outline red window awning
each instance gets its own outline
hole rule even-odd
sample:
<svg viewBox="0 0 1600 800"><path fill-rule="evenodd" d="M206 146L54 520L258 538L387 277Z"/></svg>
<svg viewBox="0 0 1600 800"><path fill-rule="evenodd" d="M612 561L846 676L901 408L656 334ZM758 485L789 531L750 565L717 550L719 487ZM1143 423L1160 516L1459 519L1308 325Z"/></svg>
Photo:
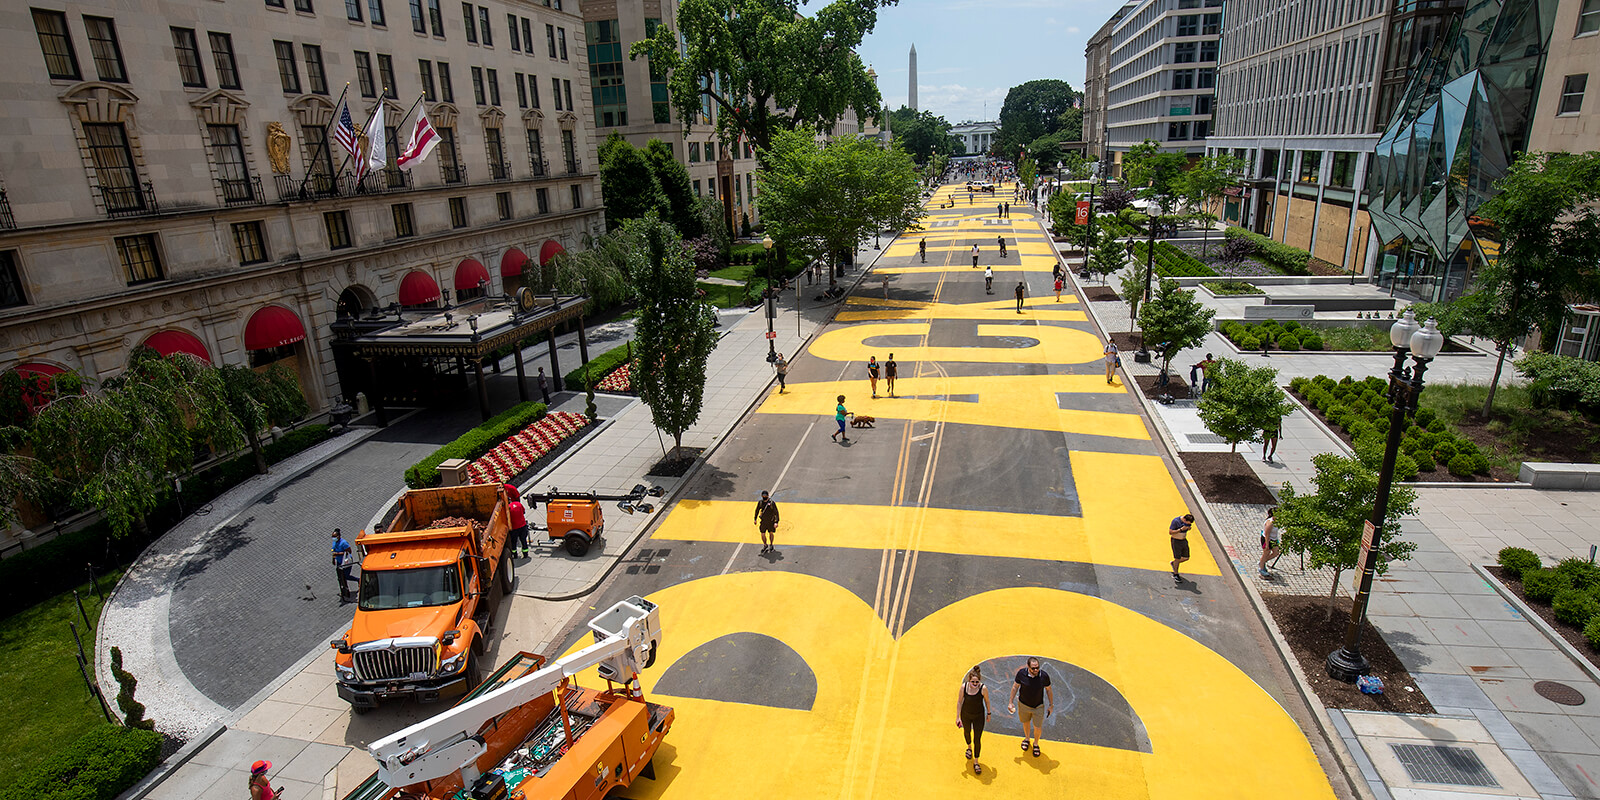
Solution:
<svg viewBox="0 0 1600 800"><path fill-rule="evenodd" d="M521 275L529 257L518 248L512 246L502 257L500 265L500 274L504 277L513 277Z"/></svg>
<svg viewBox="0 0 1600 800"><path fill-rule="evenodd" d="M248 321L245 331L245 348L250 351L266 350L293 344L305 340L305 332L302 324L295 313L287 308L277 305L268 305L257 310Z"/></svg>
<svg viewBox="0 0 1600 800"><path fill-rule="evenodd" d="M566 251L560 243L553 240L547 240L541 245L539 259L540 267L547 266L552 258L557 255Z"/></svg>
<svg viewBox="0 0 1600 800"><path fill-rule="evenodd" d="M144 341L143 345L154 350L163 356L169 356L175 353L188 353L208 363L212 363L208 352L203 342L188 332L179 330L167 330L154 333Z"/></svg>
<svg viewBox="0 0 1600 800"><path fill-rule="evenodd" d="M56 375L66 372L64 368L50 364L39 362L29 362L14 366L12 370L18 373L24 380L24 390L22 396L22 403L30 414L54 397L54 392L50 388Z"/></svg>
<svg viewBox="0 0 1600 800"><path fill-rule="evenodd" d="M457 291L475 289L482 283L486 285L489 280L489 274L485 266L475 259L467 258L459 263L454 276L453 285Z"/></svg>
<svg viewBox="0 0 1600 800"><path fill-rule="evenodd" d="M432 276L420 270L414 270L406 275L401 282L398 293L398 301L403 306L427 305L441 299L441 294L439 288Z"/></svg>

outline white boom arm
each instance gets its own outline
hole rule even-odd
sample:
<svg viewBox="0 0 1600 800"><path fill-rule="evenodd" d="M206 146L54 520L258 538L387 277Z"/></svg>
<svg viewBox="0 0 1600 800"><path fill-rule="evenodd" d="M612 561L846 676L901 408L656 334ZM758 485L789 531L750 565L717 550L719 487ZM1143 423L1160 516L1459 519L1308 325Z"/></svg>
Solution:
<svg viewBox="0 0 1600 800"><path fill-rule="evenodd" d="M623 683L635 677L640 668L654 663L654 650L660 639L659 611L656 605L636 595L614 605L588 623L596 642L486 694L368 745L367 749L378 762L378 779L395 788L443 777L474 763L487 749L478 733L489 720L556 689L565 679L596 665L602 677Z"/></svg>

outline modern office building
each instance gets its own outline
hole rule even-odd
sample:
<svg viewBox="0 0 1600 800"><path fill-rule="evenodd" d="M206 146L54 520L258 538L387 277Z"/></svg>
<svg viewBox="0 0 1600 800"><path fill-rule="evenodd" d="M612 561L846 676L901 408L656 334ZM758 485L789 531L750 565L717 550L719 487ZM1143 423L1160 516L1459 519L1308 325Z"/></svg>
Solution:
<svg viewBox="0 0 1600 800"><path fill-rule="evenodd" d="M0 41L13 60L0 82L8 104L0 169L0 367L47 375L71 368L94 380L116 375L139 345L230 364L285 364L296 373L314 410L363 388L360 377L340 369L331 344L335 320L393 307L427 308L515 288L550 256L603 226L582 20L557 0L477 0L459 5L438 0L267 0L227 4L206 0L127 0L114 5L56 0L0 9ZM357 174L336 139L336 109L346 82L352 127L363 132L370 115L382 108L390 167ZM428 116L441 141L429 159L408 172L392 166L419 112Z"/></svg>
<svg viewBox="0 0 1600 800"><path fill-rule="evenodd" d="M988 154L994 143L998 130L998 123L994 121L966 121L951 126L950 135L958 138L962 141L966 155L984 155Z"/></svg>
<svg viewBox="0 0 1600 800"><path fill-rule="evenodd" d="M1359 273L1365 266L1371 224L1361 202L1370 155L1382 126L1376 102L1390 6L1381 0L1235 0L1228 5L1218 69L1215 129L1206 144L1210 153L1232 155L1248 162L1248 179L1225 200L1220 214L1226 221L1309 251L1316 258Z"/></svg>
<svg viewBox="0 0 1600 800"><path fill-rule="evenodd" d="M1107 85L1110 70L1111 34L1115 26L1126 14L1137 6L1136 0L1124 5L1088 39L1085 52L1086 64L1082 115L1083 139L1087 146L1090 160L1104 161L1106 156L1107 119Z"/></svg>
<svg viewBox="0 0 1600 800"><path fill-rule="evenodd" d="M1108 147L1117 165L1129 148L1151 139L1166 149L1197 157L1203 153L1211 128L1222 22L1222 0L1144 0L1124 8L1112 23L1107 44L1104 127L1108 135Z"/></svg>

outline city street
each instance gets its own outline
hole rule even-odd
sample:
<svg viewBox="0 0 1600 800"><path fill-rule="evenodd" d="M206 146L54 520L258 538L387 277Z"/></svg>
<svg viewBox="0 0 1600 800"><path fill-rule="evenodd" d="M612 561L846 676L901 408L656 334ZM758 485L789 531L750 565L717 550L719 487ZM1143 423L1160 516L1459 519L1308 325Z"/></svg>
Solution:
<svg viewBox="0 0 1600 800"><path fill-rule="evenodd" d="M1075 296L1054 297L1052 244L1031 211L1019 206L1004 220L985 199L968 206L964 188L945 186L929 202L928 229L899 237L791 369L786 394L774 389L698 472L660 525L590 604L597 609L635 593L661 604L664 630L659 661L643 675L646 695L677 708L677 724L655 760L657 780L635 783L629 797L953 795L976 783L1031 796L1184 798L1226 776L1230 797L1330 797L1331 760L1300 731L1305 716L1234 576L1219 571L1216 541L1195 531L1182 583L1171 577L1168 524L1192 503L1122 380L1105 383L1100 336ZM1005 709L1013 675L1032 654L1041 657L1055 696L1040 757L1019 749L1020 723ZM978 775L966 765L954 698L964 673L980 664L993 702ZM752 514L762 489L771 490L781 511L776 553L763 554ZM881 381L873 400L865 364L892 354L900 369L894 398ZM876 417L875 428L849 428L848 444L832 440L835 397L858 417ZM992 297L969 256L974 243L996 275ZM586 611L563 639L569 649L583 645ZM1027 297L1019 314L1013 292L1021 280ZM1004 236L1009 255L1000 259L995 238Z"/></svg>

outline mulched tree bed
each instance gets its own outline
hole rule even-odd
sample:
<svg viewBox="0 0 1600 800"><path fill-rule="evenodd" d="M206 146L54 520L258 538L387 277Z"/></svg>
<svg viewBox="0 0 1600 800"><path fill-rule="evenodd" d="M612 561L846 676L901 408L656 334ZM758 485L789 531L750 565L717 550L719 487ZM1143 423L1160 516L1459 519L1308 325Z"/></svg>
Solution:
<svg viewBox="0 0 1600 800"><path fill-rule="evenodd" d="M1261 505L1272 505L1277 502L1275 498L1245 461L1242 455L1235 453L1197 452L1184 452L1179 454L1185 466L1193 477L1199 493L1207 502Z"/></svg>
<svg viewBox="0 0 1600 800"><path fill-rule="evenodd" d="M1485 451L1493 453L1501 452L1500 439L1490 426L1504 428L1505 422L1485 422L1477 412L1470 412L1461 424L1449 425L1461 436L1471 441ZM1548 448L1541 455L1546 456L1545 460L1572 463L1585 463L1592 458L1593 450L1583 438L1559 435L1548 442ZM1445 464L1436 464L1435 470L1418 472L1417 482L1502 482L1517 481L1517 476L1498 464L1490 462L1490 477L1477 476L1459 477L1449 472ZM1347 446L1354 449L1353 438L1339 426L1334 424L1302 394L1285 387L1286 391L1296 398ZM1499 414L1505 418L1510 414Z"/></svg>
<svg viewBox="0 0 1600 800"><path fill-rule="evenodd" d="M1121 298L1113 289L1104 286L1082 288L1081 293L1083 298L1092 302L1120 302Z"/></svg>
<svg viewBox="0 0 1600 800"><path fill-rule="evenodd" d="M1414 714L1434 714L1435 710L1414 682L1406 669L1369 621L1363 621L1361 651L1372 665L1372 674L1382 679L1384 694L1364 695L1356 687L1330 678L1326 669L1327 655L1341 646L1350 611L1350 600L1341 597L1336 599L1331 620L1327 618L1327 597L1263 594L1263 599L1317 697L1326 705L1332 708Z"/></svg>
<svg viewBox="0 0 1600 800"><path fill-rule="evenodd" d="M674 450L666 457L656 462L646 474L651 477L682 477L699 458L705 448L682 447Z"/></svg>
<svg viewBox="0 0 1600 800"><path fill-rule="evenodd" d="M1520 579L1510 577L1499 565L1490 565L1485 568L1516 594L1557 633L1596 667L1600 669L1600 655L1590 646L1579 628L1558 620L1551 606L1527 598Z"/></svg>
<svg viewBox="0 0 1600 800"><path fill-rule="evenodd" d="M1142 392L1153 399L1164 393L1169 395L1176 400L1191 399L1191 393L1189 385L1174 373L1169 375L1169 381L1167 387L1160 392L1154 388L1160 376L1154 375L1136 375L1135 379ZM1128 351L1124 350L1122 355L1126 359L1132 359Z"/></svg>

